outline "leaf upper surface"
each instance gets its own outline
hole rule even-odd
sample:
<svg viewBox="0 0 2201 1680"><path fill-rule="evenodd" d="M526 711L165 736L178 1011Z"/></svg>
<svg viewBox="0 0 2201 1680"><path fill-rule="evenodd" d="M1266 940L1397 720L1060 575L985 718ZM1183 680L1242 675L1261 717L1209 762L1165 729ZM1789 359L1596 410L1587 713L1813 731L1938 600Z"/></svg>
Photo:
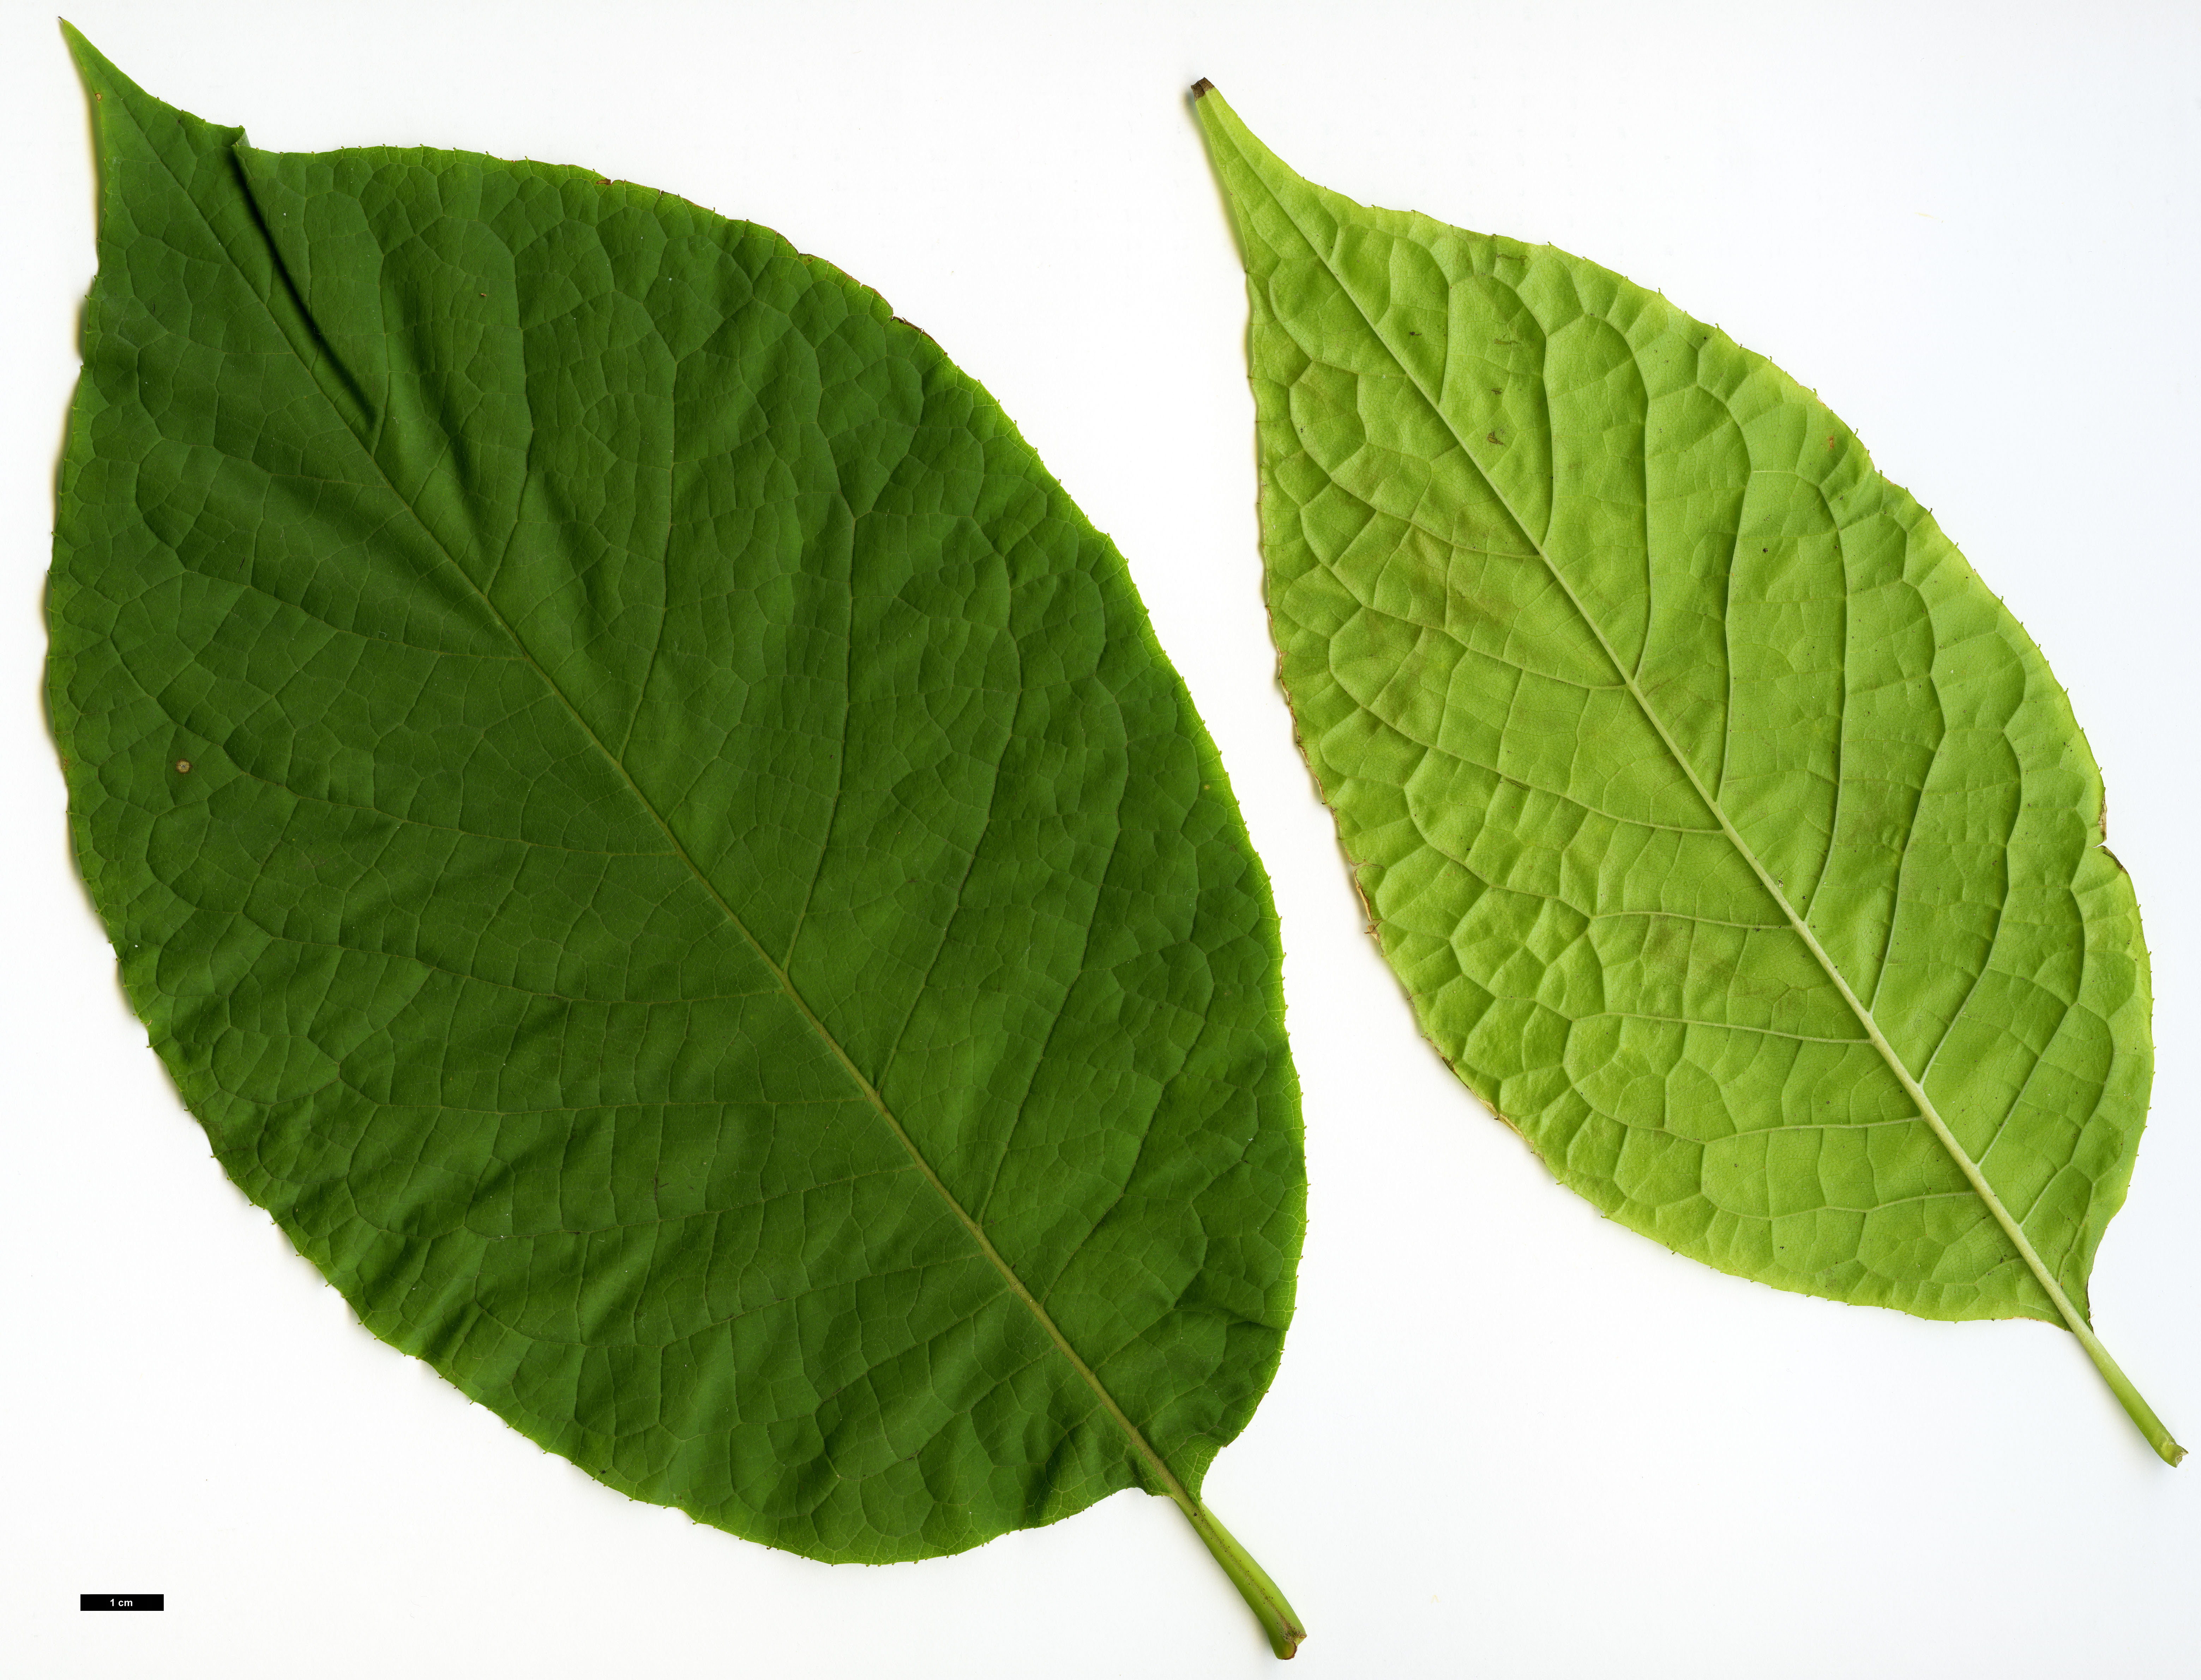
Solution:
<svg viewBox="0 0 2201 1680"><path fill-rule="evenodd" d="M983 391L874 294L766 231L588 172L422 150L273 155L145 95L78 39L100 143L101 250L59 500L49 691L80 862L153 1041L226 1168L381 1335L613 1486L809 1556L877 1562L957 1550L1135 1485L1188 1491L1250 1416L1277 1364L1302 1227L1304 1178L1271 898L1213 748L1146 621L1125 569Z"/></svg>
<svg viewBox="0 0 2201 1680"><path fill-rule="evenodd" d="M1620 1221L1707 1264L1787 1289L1946 1319L2032 1316L2084 1330L2089 1265L2131 1175L2151 1078L2148 966L2132 885L2102 843L2103 787L2094 761L2040 651L1912 496L1880 476L1851 432L1781 370L1644 289L1576 256L1356 203L1291 172L1210 91L1198 104L1248 271L1268 601L1300 740L1334 814L1376 935L1435 1047L1565 1182Z"/></svg>

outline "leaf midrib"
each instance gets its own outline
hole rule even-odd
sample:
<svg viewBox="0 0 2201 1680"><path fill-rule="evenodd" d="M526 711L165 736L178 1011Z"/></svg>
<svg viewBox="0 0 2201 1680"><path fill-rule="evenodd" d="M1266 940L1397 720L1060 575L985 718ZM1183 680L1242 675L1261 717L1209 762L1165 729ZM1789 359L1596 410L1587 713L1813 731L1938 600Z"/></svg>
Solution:
<svg viewBox="0 0 2201 1680"><path fill-rule="evenodd" d="M1197 1522L1206 1513L993 1242L982 1225L963 1207L879 1093L796 989L789 973L762 946L629 771L536 657L500 608L394 483L285 331L269 300L257 291L232 257L230 264L267 315L276 337L387 492L475 597L597 753L613 767L684 865L778 984L784 995L903 1148L912 1163L1083 1381L1164 1485L1169 1497ZM242 138L227 144L233 181L266 244L273 279L288 289L302 320L312 328L311 316L281 254L269 237L239 154ZM165 155L139 127L147 147L217 246L229 257L227 244ZM109 118L103 100L97 109L103 120Z"/></svg>
<svg viewBox="0 0 2201 1680"><path fill-rule="evenodd" d="M1670 732L1596 620L1446 410L1370 314L1336 265L1232 132L1229 138L1240 159L1349 302L1373 338L1392 361L1429 412L1445 429L1594 637L1639 709L1742 860L1746 863L1849 1007L1872 1045L1919 1109L1918 1117L1933 1132L2042 1287L2066 1324L2093 1354L2099 1347L2087 1323L1972 1158L1941 1118L1935 1106L1882 1033L1870 1009L1858 997L1777 881L1743 837ZM1306 187L1323 191L1294 175Z"/></svg>

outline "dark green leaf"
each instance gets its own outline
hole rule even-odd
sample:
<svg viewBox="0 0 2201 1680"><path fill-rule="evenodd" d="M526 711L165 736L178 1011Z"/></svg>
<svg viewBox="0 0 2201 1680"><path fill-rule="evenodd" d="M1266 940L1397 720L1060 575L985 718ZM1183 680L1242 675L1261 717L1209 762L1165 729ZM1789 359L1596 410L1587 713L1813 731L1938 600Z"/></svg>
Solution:
<svg viewBox="0 0 2201 1680"><path fill-rule="evenodd" d="M152 1040L225 1166L381 1336L612 1486L810 1557L878 1562L955 1551L1136 1485L1176 1498L1282 1640L1289 1612L1196 1502L1206 1464L1245 1424L1275 1371L1292 1303L1305 1187L1271 898L1212 746L1153 636L1124 568L983 391L873 293L763 230L582 171L419 150L272 155L145 95L72 34L97 115L102 245L59 500L49 690L81 865Z"/></svg>

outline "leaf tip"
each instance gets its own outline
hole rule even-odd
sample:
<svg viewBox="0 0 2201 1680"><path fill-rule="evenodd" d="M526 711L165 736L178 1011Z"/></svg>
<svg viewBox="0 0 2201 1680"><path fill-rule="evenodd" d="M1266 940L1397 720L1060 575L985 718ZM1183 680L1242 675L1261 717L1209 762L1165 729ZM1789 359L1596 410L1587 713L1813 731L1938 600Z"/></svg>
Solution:
<svg viewBox="0 0 2201 1680"><path fill-rule="evenodd" d="M56 18L56 22L73 59L82 70L104 62L103 57L75 26L66 18Z"/></svg>
<svg viewBox="0 0 2201 1680"><path fill-rule="evenodd" d="M1208 79L1202 77L1193 84L1190 90L1190 97L1195 103L1207 94L1215 91L1214 84Z"/></svg>
<svg viewBox="0 0 2201 1680"><path fill-rule="evenodd" d="M56 19L64 40L87 91L97 101L108 91L138 93L142 91L126 77L67 19Z"/></svg>

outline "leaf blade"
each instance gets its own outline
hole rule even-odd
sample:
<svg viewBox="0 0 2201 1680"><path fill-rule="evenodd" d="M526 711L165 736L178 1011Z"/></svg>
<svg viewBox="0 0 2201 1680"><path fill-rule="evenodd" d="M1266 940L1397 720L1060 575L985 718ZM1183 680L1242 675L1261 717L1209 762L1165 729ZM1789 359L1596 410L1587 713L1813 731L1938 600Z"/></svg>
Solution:
<svg viewBox="0 0 2201 1680"><path fill-rule="evenodd" d="M57 522L49 702L69 767L78 855L152 1037L229 1171L348 1295L369 1326L613 1485L809 1555L879 1561L958 1549L1142 1483L1196 1511L1200 1475L1266 1389L1288 1318L1304 1187L1267 891L1216 757L1115 556L979 388L872 293L764 232L578 172L432 152L266 155L142 93L71 32L101 135L102 248ZM720 333L701 379L671 340Z"/></svg>
<svg viewBox="0 0 2201 1680"><path fill-rule="evenodd" d="M1640 289L1582 260L1358 204L1299 178L1209 90L1194 92L1247 267L1271 614L1298 728L1382 943L1429 1037L1467 1084L1520 1129L1558 1176L1613 1216L1709 1264L1784 1287L1946 1317L2034 1315L2071 1328L2157 1453L2174 1465L2183 1453L2093 1336L2084 1307L2087 1266L2130 1176L2151 1070L2145 945L2122 869L2072 837L2099 828L2099 775L2044 660L1913 500L1878 476L1852 436L1787 376ZM1938 1063L1983 989L2076 947L2091 964L1979 1148L1950 1124L1994 1084ZM2010 782L2062 805L2059 832L1934 835L1947 857L1905 896L1916 825L1948 763L1962 798ZM2102 1067L2081 1124L2011 1119L2070 1017ZM1942 754L1951 718L2012 667L2021 674L1994 743ZM1932 940L1977 935L1943 903L2004 874L1971 967L1934 955ZM1793 1046L1778 1078L1730 1067L1739 1120L1716 1079L1728 1033ZM1852 804L1907 779L1916 799L1893 846ZM1912 1201L1965 1202L1970 1213L1904 1226L1875 1242L1870 1221ZM2023 919L2077 923L2083 937L2003 948L2011 896ZM2084 1184L2077 1217L2050 1198L2021 1148ZM1862 1127L1899 1143L1828 1164L1830 1135ZM2043 856L2068 868L2025 899L2007 878ZM1793 1113L1799 1083L1823 1092L1844 1122ZM1612 850L1631 848L1652 879L1600 878ZM1511 891L1543 905L1474 924L1486 901ZM1924 629L1924 669L1900 670L1904 633ZM2029 1203L2019 1214L1982 1165L2003 1148L1998 1171ZM1895 683L1851 678L1894 649ZM1598 921L1635 923L1633 941L1598 940ZM1915 596L1909 622L1874 592Z"/></svg>

